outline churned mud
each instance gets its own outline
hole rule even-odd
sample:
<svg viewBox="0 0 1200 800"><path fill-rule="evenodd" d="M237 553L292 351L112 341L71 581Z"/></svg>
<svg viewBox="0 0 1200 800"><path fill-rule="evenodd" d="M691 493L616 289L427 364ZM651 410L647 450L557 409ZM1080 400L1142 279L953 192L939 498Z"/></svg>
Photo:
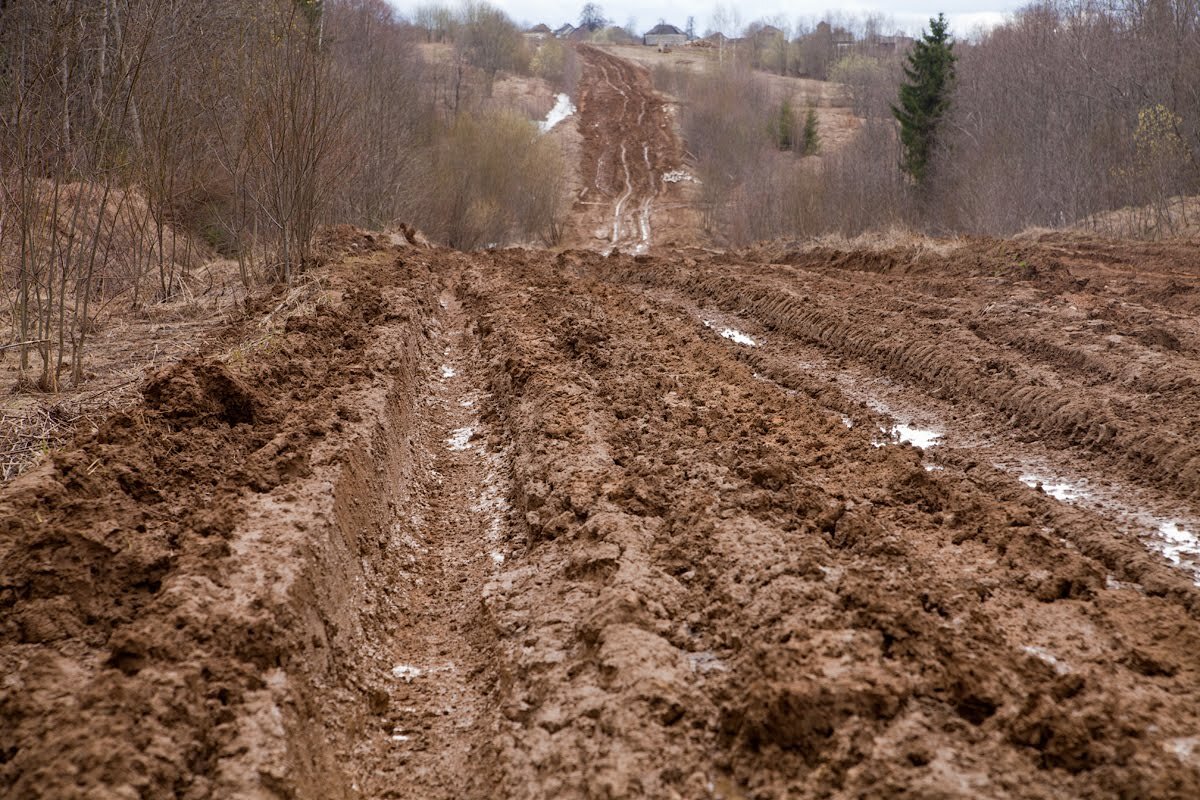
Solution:
<svg viewBox="0 0 1200 800"><path fill-rule="evenodd" d="M664 249L642 256L506 251L474 255L409 247L361 253L327 269L325 294L250 355L235 362L202 353L150 376L137 403L2 489L0 503L0 795L15 797L777 798L810 796L1193 797L1200 793L1200 597L1187 548L1197 510L1198 251L1056 240L1020 243L964 242L933 251L758 250L734 255ZM1174 551L1130 520L1161 520Z"/></svg>

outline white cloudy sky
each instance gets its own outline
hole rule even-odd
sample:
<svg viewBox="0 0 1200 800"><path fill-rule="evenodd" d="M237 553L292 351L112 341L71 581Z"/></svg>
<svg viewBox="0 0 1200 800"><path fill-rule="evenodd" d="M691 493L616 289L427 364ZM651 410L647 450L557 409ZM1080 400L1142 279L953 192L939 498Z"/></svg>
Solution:
<svg viewBox="0 0 1200 800"><path fill-rule="evenodd" d="M831 3L827 0L746 0L719 3L715 0L698 0L692 3L651 0L640 2L633 0L598 0L608 18L623 27L630 18L636 19L639 30L646 31L661 19L683 28L689 14L695 18L697 32L702 33L709 29L718 7L724 7L729 18L735 10L742 25L758 19L765 19L781 15L791 22L801 19L809 21L839 14L862 15L869 13L880 13L893 20L896 28L914 34L927 25L929 18L944 11L951 23L952 33L959 37L966 37L978 26L991 26L1004 19L1007 14L1026 4L1027 0L942 0L936 5L924 5L908 0L890 4L845 0L840 3ZM500 7L518 22L544 22L554 28L565 22L576 23L585 0L566 3L553 0L489 0L491 4ZM424 0L390 0L402 12L409 12ZM441 0L451 6L456 0Z"/></svg>

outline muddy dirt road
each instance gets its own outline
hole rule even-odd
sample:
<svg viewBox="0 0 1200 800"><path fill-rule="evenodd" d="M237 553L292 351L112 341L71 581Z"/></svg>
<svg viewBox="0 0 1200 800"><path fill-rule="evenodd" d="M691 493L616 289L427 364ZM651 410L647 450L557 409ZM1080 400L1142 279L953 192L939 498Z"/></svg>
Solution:
<svg viewBox="0 0 1200 800"><path fill-rule="evenodd" d="M654 242L655 202L671 186L664 178L679 170L682 160L681 149L662 98L656 95L646 69L590 45L576 48L583 65L578 102L580 116L579 125L584 141L581 170L585 188L576 209L583 226L594 239L606 243L599 249L643 254Z"/></svg>
<svg viewBox="0 0 1200 800"><path fill-rule="evenodd" d="M510 251L473 255L421 248L379 249L328 268L326 294L251 354L207 353L158 373L144 388L145 401L3 488L0 501L0 797L344 798L1196 797L1200 791L1200 611L1192 547L1200 485L1200 250L1182 245L1117 245L1061 237L1038 242L975 241L855 250L657 251L648 256Z"/></svg>

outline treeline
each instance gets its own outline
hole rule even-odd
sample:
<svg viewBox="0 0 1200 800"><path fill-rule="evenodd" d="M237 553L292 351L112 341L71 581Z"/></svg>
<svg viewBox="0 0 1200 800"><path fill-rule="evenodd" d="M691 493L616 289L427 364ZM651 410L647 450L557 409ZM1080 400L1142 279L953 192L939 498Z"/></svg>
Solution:
<svg viewBox="0 0 1200 800"><path fill-rule="evenodd" d="M847 57L889 58L901 53L912 42L911 38L897 31L894 24L884 15L868 14L863 16L839 15L818 21L799 20L790 24L783 18L753 22L748 25L736 47L754 68L782 75L827 80L834 66Z"/></svg>
<svg viewBox="0 0 1200 800"><path fill-rule="evenodd" d="M829 79L843 84L860 126L847 146L825 149L819 159L779 152L775 134L780 103L767 95L764 77L749 68L762 65L743 51L708 75L673 74L663 87L685 98L681 123L704 185L706 216L718 237L737 245L754 239L839 233L850 235L898 226L938 233L1011 234L1032 227L1091 226L1107 233L1138 236L1168 236L1198 224L1179 197L1200 194L1200 0L1124 0L1100 3L1083 0L1051 0L1024 7L1008 22L973 40L954 43L955 77L948 90L948 108L938 120L929 162L919 185L901 168L904 158L893 108L898 104L904 54L849 47L826 70ZM746 121L730 117L730 108L745 109Z"/></svg>
<svg viewBox="0 0 1200 800"><path fill-rule="evenodd" d="M520 240L552 240L561 228L560 163L529 120L487 103L493 83L502 70L528 71L535 57L511 21L490 5L472 2L458 8L452 58L427 59L419 51L425 31L398 16L384 0L106 0L25 0L0 6L0 269L20 367L29 384L55 391L63 380L82 380L82 356L100 305L121 298L135 307L186 291L192 266L215 253L237 260L244 282L290 281L313 261L313 233L320 224L336 220L380 228L403 219L435 238L460 247ZM567 67L560 58L557 81Z"/></svg>

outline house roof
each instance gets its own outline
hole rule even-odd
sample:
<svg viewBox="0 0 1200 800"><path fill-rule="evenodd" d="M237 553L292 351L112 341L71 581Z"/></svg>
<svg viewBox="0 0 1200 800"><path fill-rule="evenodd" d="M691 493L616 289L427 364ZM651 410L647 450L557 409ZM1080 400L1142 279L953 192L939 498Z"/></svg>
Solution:
<svg viewBox="0 0 1200 800"><path fill-rule="evenodd" d="M551 33L551 29L546 24L542 23L533 27L528 30L529 33Z"/></svg>
<svg viewBox="0 0 1200 800"><path fill-rule="evenodd" d="M654 35L685 35L684 32L675 26L664 23L660 23L643 35L647 36Z"/></svg>

